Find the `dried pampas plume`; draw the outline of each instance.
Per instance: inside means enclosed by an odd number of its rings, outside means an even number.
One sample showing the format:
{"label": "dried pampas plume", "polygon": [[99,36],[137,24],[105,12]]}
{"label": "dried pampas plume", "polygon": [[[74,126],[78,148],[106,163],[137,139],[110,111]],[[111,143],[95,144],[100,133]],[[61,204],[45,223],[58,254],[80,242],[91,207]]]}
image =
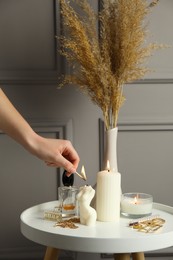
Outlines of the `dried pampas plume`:
{"label": "dried pampas plume", "polygon": [[[124,101],[123,90],[124,84],[140,79],[150,70],[143,65],[149,56],[151,56],[153,50],[165,47],[156,43],[145,44],[147,33],[145,19],[151,8],[157,4],[158,0],[152,1],[149,4],[147,0],[107,0],[103,1],[103,8],[97,15],[90,5],[87,0],[76,0],[72,1],[60,0],[61,11],[64,34],[61,38],[61,54],[65,56],[73,70],[73,75],[66,75],[64,80],[59,84],[62,86],[66,84],[75,84],[89,96],[93,102],[97,104],[102,109],[106,128],[108,129],[116,127],[120,108]],[[97,26],[99,21],[100,32],[98,36]]]}

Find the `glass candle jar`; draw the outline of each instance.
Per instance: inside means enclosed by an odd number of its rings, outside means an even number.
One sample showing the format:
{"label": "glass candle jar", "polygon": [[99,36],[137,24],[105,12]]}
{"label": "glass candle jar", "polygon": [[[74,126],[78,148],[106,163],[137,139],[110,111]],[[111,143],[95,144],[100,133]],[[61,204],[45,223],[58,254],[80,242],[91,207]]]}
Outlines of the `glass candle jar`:
{"label": "glass candle jar", "polygon": [[127,217],[132,218],[138,218],[147,216],[151,215],[152,211],[153,198],[152,195],[147,194],[143,193],[126,193],[122,195],[121,200],[121,214]]}

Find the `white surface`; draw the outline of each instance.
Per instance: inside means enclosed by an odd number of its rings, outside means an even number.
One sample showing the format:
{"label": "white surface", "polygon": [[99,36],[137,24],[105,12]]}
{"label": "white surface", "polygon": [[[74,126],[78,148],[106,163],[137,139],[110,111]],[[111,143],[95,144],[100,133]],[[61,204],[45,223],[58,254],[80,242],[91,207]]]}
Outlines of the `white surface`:
{"label": "white surface", "polygon": [[52,208],[58,204],[57,200],[52,202],[44,203],[30,208],[24,211],[21,215],[21,231],[25,237],[33,241],[44,245],[67,250],[97,253],[113,253],[149,251],[165,248],[173,245],[173,208],[165,205],[154,203],[153,214],[159,215],[166,220],[164,227],[155,233],[151,234],[141,233],[128,227],[129,219],[121,217],[119,223],[103,222],[96,222],[96,226],[92,227],[81,225],[76,229],[64,229],[60,227],[54,227],[54,222],[48,221],[43,219],[44,210]]}

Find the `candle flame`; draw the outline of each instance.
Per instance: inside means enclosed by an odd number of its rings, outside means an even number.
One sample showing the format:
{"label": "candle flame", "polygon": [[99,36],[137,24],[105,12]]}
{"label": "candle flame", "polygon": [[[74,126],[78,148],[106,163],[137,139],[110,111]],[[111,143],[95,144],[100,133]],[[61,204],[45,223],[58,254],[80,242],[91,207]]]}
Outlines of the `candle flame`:
{"label": "candle flame", "polygon": [[81,169],[81,175],[85,181],[86,180],[87,180],[85,171],[84,164]]}
{"label": "candle flame", "polygon": [[107,161],[107,165],[106,169],[107,169],[109,173],[110,170],[110,163],[108,159]]}
{"label": "candle flame", "polygon": [[139,195],[137,194],[134,198],[134,204],[138,204],[139,203],[138,199]]}

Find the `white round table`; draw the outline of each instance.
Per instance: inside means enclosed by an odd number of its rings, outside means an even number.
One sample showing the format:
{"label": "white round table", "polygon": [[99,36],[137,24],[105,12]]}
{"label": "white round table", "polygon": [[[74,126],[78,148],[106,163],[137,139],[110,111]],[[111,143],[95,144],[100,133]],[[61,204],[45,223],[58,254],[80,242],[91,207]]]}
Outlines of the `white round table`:
{"label": "white round table", "polygon": [[133,259],[144,259],[144,256],[143,252],[161,249],[168,247],[173,246],[173,208],[162,204],[154,203],[153,208],[153,215],[158,215],[166,221],[163,227],[156,232],[152,233],[144,233],[136,231],[128,226],[130,219],[121,217],[119,223],[105,222],[101,222],[97,221],[95,227],[90,227],[79,224],[77,229],[73,229],[58,227],[54,227],[54,222],[44,219],[44,211],[51,209],[58,205],[58,201],[53,201],[31,207],[31,208],[25,210],[21,215],[21,232],[28,239],[40,244],[47,246],[47,251],[44,259],[52,260],[56,259],[60,248],[61,249],[75,251],[95,253],[109,253],[118,254],[116,259],[130,259],[131,252]]}

